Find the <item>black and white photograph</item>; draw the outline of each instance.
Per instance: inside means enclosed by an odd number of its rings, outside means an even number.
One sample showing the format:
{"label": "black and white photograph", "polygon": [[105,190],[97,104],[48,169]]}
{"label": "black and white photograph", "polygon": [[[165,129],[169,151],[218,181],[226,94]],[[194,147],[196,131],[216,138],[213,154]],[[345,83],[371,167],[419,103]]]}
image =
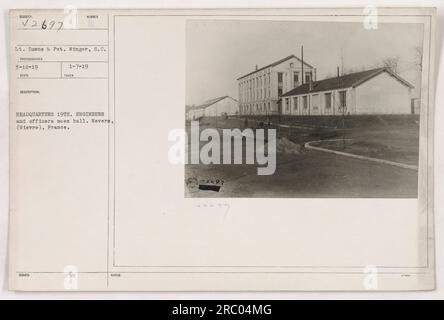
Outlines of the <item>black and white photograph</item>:
{"label": "black and white photograph", "polygon": [[268,20],[205,20],[187,20],[186,41],[186,100],[187,156],[185,168],[185,197],[340,198],[417,198],[421,93],[422,62],[423,58],[423,24],[408,23],[334,22]]}

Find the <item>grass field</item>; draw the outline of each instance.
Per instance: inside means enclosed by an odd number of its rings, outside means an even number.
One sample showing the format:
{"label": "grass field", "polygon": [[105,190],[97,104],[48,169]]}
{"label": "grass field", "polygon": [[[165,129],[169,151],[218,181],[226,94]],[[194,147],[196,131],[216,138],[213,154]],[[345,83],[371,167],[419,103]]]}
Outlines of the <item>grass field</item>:
{"label": "grass field", "polygon": [[285,127],[281,129],[281,135],[286,135],[292,141],[299,143],[304,143],[308,141],[336,139],[352,139],[343,143],[345,141],[325,142],[318,145],[322,147],[370,157],[379,158],[392,161],[416,165],[418,164],[419,144],[419,117],[416,115],[383,115],[374,116],[364,115],[362,116],[348,116],[344,118],[340,116],[308,117],[285,117],[281,118],[281,124],[294,126],[303,126],[300,128],[291,128]]}
{"label": "grass field", "polygon": [[[257,176],[256,165],[202,165],[186,165],[185,177],[212,178],[224,179],[225,183],[219,192],[200,190],[186,193],[190,197],[297,197],[312,198],[339,197],[362,198],[417,198],[417,172],[415,171],[316,151],[303,150],[300,154],[277,153],[277,168],[275,174],[270,176]],[[418,164],[419,120],[417,116],[347,116],[342,127],[342,117],[327,117],[281,118],[279,127],[277,119],[271,119],[269,127],[267,118],[248,118],[248,128],[278,128],[278,138],[286,137],[296,144],[302,145],[308,141],[349,138],[344,145],[342,140],[338,142],[321,142],[320,146],[342,151],[409,164]],[[200,120],[200,128],[245,128],[245,119],[208,119]]]}

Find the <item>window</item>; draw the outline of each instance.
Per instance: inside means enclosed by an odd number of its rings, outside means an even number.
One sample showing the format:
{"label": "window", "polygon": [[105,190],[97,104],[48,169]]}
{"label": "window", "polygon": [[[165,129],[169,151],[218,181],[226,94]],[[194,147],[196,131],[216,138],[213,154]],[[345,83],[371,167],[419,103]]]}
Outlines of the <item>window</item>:
{"label": "window", "polygon": [[298,110],[298,99],[297,97],[293,97],[293,110],[296,111]]}
{"label": "window", "polygon": [[347,105],[346,96],[346,92],[345,90],[343,91],[339,91],[339,107],[343,109],[345,109]]}
{"label": "window", "polygon": [[289,98],[287,98],[285,99],[286,111],[289,112],[290,110],[290,103]]}
{"label": "window", "polygon": [[324,97],[325,99],[325,108],[326,110],[330,110],[331,108],[331,93],[325,93]]}
{"label": "window", "polygon": [[320,95],[318,94],[316,94],[311,96],[311,108],[314,113],[318,113],[319,112],[320,102]]}
{"label": "window", "polygon": [[310,71],[311,72],[306,72],[305,75],[305,83],[309,83],[312,78],[312,72]]}
{"label": "window", "polygon": [[293,86],[294,88],[298,86],[299,84],[299,72],[293,72]]}
{"label": "window", "polygon": [[308,109],[308,96],[303,96],[303,109],[306,110]]}
{"label": "window", "polygon": [[280,97],[282,95],[283,91],[283,74],[282,72],[278,72],[278,97]]}

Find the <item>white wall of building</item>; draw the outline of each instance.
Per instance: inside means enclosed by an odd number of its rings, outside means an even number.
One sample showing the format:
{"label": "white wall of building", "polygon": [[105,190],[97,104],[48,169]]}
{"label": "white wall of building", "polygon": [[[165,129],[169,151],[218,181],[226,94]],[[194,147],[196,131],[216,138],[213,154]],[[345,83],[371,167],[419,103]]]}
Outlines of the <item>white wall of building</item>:
{"label": "white wall of building", "polygon": [[186,120],[193,120],[198,119],[202,117],[208,117],[221,116],[223,112],[229,115],[235,115],[239,114],[239,106],[238,102],[234,99],[230,97],[227,97],[205,108],[199,108],[186,111]]}
{"label": "white wall of building", "polygon": [[[257,71],[252,74],[238,80],[239,86],[239,102],[241,114],[252,114],[256,115],[276,114],[278,111],[277,99],[278,101],[278,73],[282,72],[283,76],[282,89],[282,94],[302,84],[302,72],[301,61],[295,58],[291,58],[277,65]],[[315,77],[315,70],[307,65],[304,65],[304,73],[311,73]],[[293,75],[295,71],[299,73],[299,82],[295,83]]]}
{"label": "white wall of building", "polygon": [[384,72],[356,87],[356,114],[407,114],[411,113],[411,89],[386,72]]}
{"label": "white wall of building", "polygon": [[[272,97],[276,99],[278,98],[278,90],[277,92],[278,84],[278,73],[282,72],[283,76],[283,94],[301,85],[302,83],[302,69],[301,62],[297,59],[293,58],[284,62],[273,67],[272,72],[276,75],[272,77],[272,87],[277,89],[273,91]],[[314,77],[314,68],[309,67],[308,65],[304,64],[304,76],[309,73]],[[295,83],[294,78],[294,72],[297,72],[299,77],[299,81]]]}
{"label": "white wall of building", "polygon": [[[342,109],[340,109],[339,100],[339,91],[346,91],[346,102],[347,106],[346,113],[355,114],[354,95],[354,89],[350,88],[344,89],[309,93],[301,95],[288,97],[283,97],[283,102],[282,115],[342,115]],[[304,109],[304,96],[307,96],[307,107]],[[326,101],[326,100],[330,100],[329,108]],[[291,103],[289,109],[287,103]]]}
{"label": "white wall of building", "polygon": [[195,109],[191,110],[190,109],[187,113],[186,111],[186,119],[189,120],[195,120],[200,118],[204,116],[204,109]]}
{"label": "white wall of building", "polygon": [[234,115],[238,114],[239,110],[239,106],[237,101],[231,97],[227,97],[207,107],[204,112],[204,116],[208,117],[221,116],[224,112],[228,115]]}
{"label": "white wall of building", "polygon": [[[345,114],[411,114],[411,89],[389,74],[384,72],[365,82],[355,88],[350,88],[319,92],[309,93],[302,95],[287,97],[283,97],[282,115],[340,115],[344,112],[340,107],[339,99],[340,91],[346,91],[346,105]],[[326,93],[331,93],[330,97],[331,101],[330,108],[327,108],[326,99]],[[307,108],[303,107],[303,96],[307,96]],[[297,98],[297,109],[295,106],[295,98]],[[291,103],[289,108],[287,103]]]}

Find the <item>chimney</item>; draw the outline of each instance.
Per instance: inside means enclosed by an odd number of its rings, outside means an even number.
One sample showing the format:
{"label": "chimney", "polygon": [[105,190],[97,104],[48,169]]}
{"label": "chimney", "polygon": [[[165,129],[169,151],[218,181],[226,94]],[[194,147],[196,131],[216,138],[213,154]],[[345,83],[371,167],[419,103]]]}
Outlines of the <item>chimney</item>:
{"label": "chimney", "polygon": [[337,70],[337,76],[339,79],[340,75],[340,69],[338,65]]}
{"label": "chimney", "polygon": [[258,69],[258,65],[256,63],[255,68],[256,72]]}

